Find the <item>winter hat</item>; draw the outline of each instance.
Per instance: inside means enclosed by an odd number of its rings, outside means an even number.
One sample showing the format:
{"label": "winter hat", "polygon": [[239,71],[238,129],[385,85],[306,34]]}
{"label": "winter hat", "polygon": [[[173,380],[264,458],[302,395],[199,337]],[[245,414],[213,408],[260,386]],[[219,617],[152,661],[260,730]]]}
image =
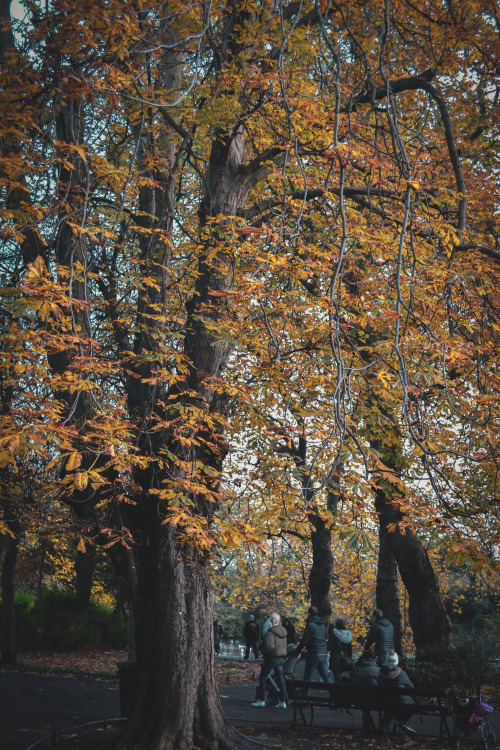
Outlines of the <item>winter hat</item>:
{"label": "winter hat", "polygon": [[392,650],[387,654],[386,659],[386,665],[391,671],[391,669],[395,669],[398,665],[399,660],[398,656],[399,655]]}

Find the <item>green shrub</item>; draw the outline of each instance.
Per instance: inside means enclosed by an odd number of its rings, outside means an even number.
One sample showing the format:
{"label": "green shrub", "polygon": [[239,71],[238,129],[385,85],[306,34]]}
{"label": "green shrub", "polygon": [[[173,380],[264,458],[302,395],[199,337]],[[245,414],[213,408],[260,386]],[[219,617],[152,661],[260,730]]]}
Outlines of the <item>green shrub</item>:
{"label": "green shrub", "polygon": [[483,652],[466,646],[462,646],[445,652],[441,649],[429,649],[424,658],[420,657],[414,660],[403,659],[401,665],[406,670],[415,687],[428,687],[445,688],[452,685],[459,691],[465,690],[474,692],[477,686],[483,683],[490,669],[490,662]]}
{"label": "green shrub", "polygon": [[32,592],[27,591],[23,590],[15,590],[14,595],[14,599],[16,608],[21,609],[28,613],[35,607],[35,598]]}
{"label": "green shrub", "polygon": [[129,626],[128,619],[118,612],[92,600],[84,611],[78,608],[76,598],[72,591],[57,589],[49,589],[44,591],[42,606],[36,605],[32,596],[20,591],[16,597],[16,633],[18,649],[73,650],[83,650],[91,647],[126,648],[128,644]]}

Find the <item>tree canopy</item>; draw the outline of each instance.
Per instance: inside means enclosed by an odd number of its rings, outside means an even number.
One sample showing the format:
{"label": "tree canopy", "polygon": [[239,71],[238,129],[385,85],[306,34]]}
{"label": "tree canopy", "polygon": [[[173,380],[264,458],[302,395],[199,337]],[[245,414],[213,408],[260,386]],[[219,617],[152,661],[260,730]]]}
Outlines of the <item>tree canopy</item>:
{"label": "tree canopy", "polygon": [[499,251],[496,151],[498,144],[498,12],[493,1],[278,2],[254,0],[180,3],[175,0],[23,2],[24,20],[11,16],[9,0],[0,2],[0,80],[2,338],[0,464],[4,518],[22,517],[24,506],[17,488],[39,468],[38,496],[47,507],[61,499],[80,517],[82,540],[98,540],[128,574],[136,613],[140,697],[122,738],[122,748],[234,747],[236,741],[217,704],[212,659],[209,561],[217,549],[237,549],[264,537],[322,539],[322,560],[334,537],[357,547],[373,544],[378,521],[401,548],[419,534],[456,558],[491,563],[498,537],[499,331]]}

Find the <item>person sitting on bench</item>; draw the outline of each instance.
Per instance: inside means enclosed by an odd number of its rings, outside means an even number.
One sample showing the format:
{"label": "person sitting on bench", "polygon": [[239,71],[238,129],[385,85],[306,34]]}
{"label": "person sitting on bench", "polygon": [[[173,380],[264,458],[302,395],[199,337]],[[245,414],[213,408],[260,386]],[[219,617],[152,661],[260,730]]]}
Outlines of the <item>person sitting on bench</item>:
{"label": "person sitting on bench", "polygon": [[[393,711],[385,711],[383,717],[383,728],[390,731],[393,727],[394,719],[398,724],[400,729],[409,734],[415,734],[415,730],[405,725],[414,712],[411,707],[414,703],[413,697],[403,695],[394,697],[395,707]],[[386,665],[381,668],[378,683],[379,687],[388,686],[403,687],[414,688],[413,684],[405,671],[398,666],[399,658],[396,652],[392,650],[387,654],[386,661]]]}
{"label": "person sitting on bench", "polygon": [[[380,668],[376,662],[377,658],[374,648],[369,648],[363,652],[357,661],[351,674],[351,683],[355,685],[366,686],[377,686],[380,675]],[[374,727],[371,716],[370,710],[362,708],[363,731],[367,732],[371,732]]]}

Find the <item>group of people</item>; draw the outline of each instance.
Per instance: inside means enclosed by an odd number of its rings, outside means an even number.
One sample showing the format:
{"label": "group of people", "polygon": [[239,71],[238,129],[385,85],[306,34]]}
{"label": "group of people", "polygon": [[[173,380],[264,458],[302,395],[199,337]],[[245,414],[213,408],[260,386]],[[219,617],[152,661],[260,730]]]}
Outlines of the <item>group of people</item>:
{"label": "group of people", "polygon": [[[254,615],[250,615],[249,619],[245,624],[243,633],[245,642],[245,660],[249,660],[250,653],[253,653],[255,660],[259,658],[259,642],[260,634],[259,627],[255,619]],[[289,618],[284,618],[281,624],[286,629],[287,646],[291,644],[295,644],[296,633],[295,628]],[[262,628],[262,642],[263,644],[267,632],[272,626],[272,615],[269,615]]]}
{"label": "group of people", "polygon": [[[295,633],[286,628],[278,613],[273,613],[263,625],[261,649],[264,659],[261,669],[256,697],[253,706],[265,706],[266,682],[271,674],[279,690],[279,701],[276,708],[286,708],[286,685],[284,677],[284,659],[297,658],[306,651],[303,681],[310,681],[316,669],[324,682],[339,682],[344,679],[359,685],[392,685],[400,687],[413,687],[408,675],[399,666],[398,656],[394,649],[394,630],[392,624],[379,609],[373,611],[374,620],[367,635],[362,655],[353,663],[352,635],[343,620],[338,618],[330,626],[320,617],[316,606],[310,606],[306,626],[299,643],[295,646]],[[257,644],[259,637],[259,628],[252,615],[245,626],[246,659],[252,649],[257,659]],[[412,714],[410,697],[402,696],[398,698],[397,718],[404,730],[413,731],[404,724]],[[395,717],[390,711],[383,716],[385,729],[390,729]],[[370,720],[368,712],[363,712],[363,726],[368,730]]]}

